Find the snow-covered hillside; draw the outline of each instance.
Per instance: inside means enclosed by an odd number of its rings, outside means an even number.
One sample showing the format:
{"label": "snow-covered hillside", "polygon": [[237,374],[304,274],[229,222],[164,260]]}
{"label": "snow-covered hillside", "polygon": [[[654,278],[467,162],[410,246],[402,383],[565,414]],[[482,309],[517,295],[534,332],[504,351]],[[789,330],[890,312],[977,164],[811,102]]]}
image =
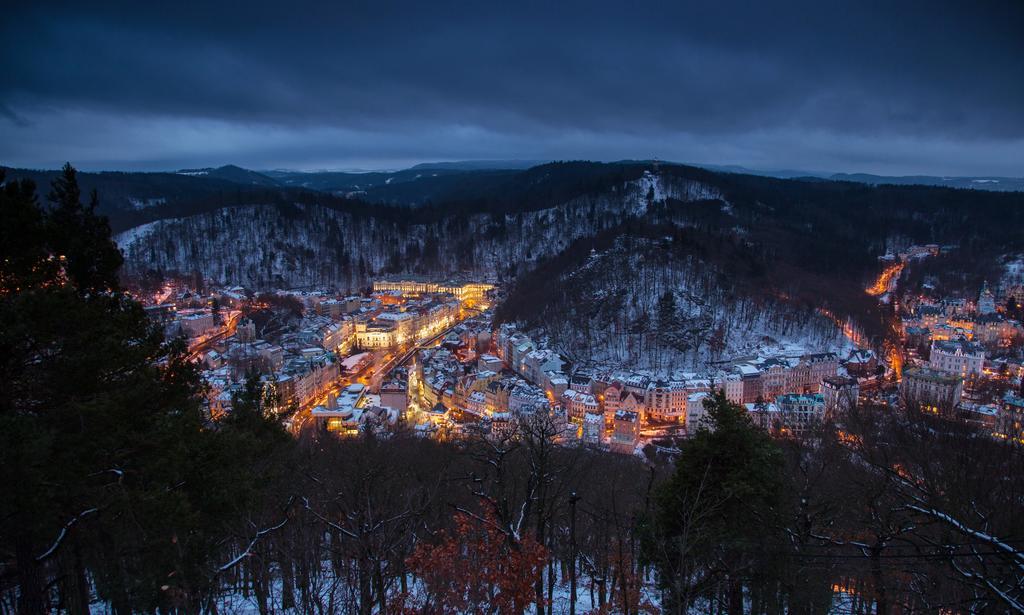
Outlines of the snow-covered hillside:
{"label": "snow-covered hillside", "polygon": [[323,285],[355,289],[381,273],[421,273],[441,276],[461,272],[487,278],[507,278],[526,269],[538,259],[558,253],[574,240],[611,228],[628,218],[643,215],[651,204],[670,198],[682,201],[718,198],[717,189],[699,182],[646,174],[641,179],[623,184],[605,193],[580,197],[552,208],[504,214],[479,214],[466,217],[450,216],[425,224],[405,224],[399,219],[360,215],[316,205],[257,205],[226,208],[190,217],[156,222],[124,232],[116,237],[126,255],[125,273],[138,274],[150,269],[186,273],[196,271],[213,280],[256,287]]}
{"label": "snow-covered hillside", "polygon": [[744,296],[720,268],[687,248],[673,244],[682,240],[671,237],[656,239],[619,236],[610,248],[593,254],[581,265],[549,281],[555,292],[543,302],[543,309],[522,319],[530,331],[580,365],[624,365],[657,370],[687,369],[746,356],[841,350],[851,346],[833,323],[814,311],[800,311],[782,301]]}

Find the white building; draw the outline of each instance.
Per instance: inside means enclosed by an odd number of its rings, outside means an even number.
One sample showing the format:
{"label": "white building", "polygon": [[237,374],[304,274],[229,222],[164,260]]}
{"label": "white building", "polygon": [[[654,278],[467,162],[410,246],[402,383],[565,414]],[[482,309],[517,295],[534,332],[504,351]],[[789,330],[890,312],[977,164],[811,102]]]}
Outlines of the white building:
{"label": "white building", "polygon": [[775,404],[778,410],[778,417],[780,421],[779,430],[783,435],[798,437],[805,435],[813,426],[821,422],[825,412],[825,403],[823,395],[819,393],[811,394],[788,394],[777,397]]}
{"label": "white building", "polygon": [[962,396],[963,378],[957,374],[948,372],[925,368],[912,368],[905,370],[901,383],[900,392],[904,403],[918,405],[937,411],[950,411],[958,405]]}
{"label": "white building", "polygon": [[646,397],[647,419],[652,421],[673,422],[685,422],[687,407],[687,397],[692,391],[688,390],[685,381],[657,381],[650,384]]}
{"label": "white building", "polygon": [[982,375],[985,356],[983,348],[978,344],[960,338],[955,340],[936,340],[932,342],[929,364],[931,369],[957,375],[963,378]]}
{"label": "white building", "polygon": [[724,390],[727,400],[736,404],[743,404],[743,380],[740,374],[736,372],[727,374],[721,383],[721,386]]}
{"label": "white building", "polygon": [[196,337],[215,327],[214,322],[213,314],[209,312],[201,312],[189,315],[179,318],[179,322],[182,332],[189,337]]}
{"label": "white building", "polygon": [[591,413],[589,412],[584,415],[582,429],[582,438],[584,443],[595,445],[601,444],[604,440],[605,430],[605,420],[603,414],[599,413]]}
{"label": "white building", "polygon": [[686,423],[688,434],[693,434],[700,428],[706,416],[706,411],[704,407],[704,401],[710,394],[706,392],[691,393],[687,398]]}

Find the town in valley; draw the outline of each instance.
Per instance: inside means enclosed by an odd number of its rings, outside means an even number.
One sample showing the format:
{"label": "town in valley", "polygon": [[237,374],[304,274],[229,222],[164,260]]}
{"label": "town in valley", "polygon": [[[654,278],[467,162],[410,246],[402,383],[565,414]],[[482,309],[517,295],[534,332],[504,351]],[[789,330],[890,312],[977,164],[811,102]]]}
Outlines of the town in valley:
{"label": "town in valley", "polygon": [[[493,305],[501,300],[503,289],[493,283],[442,281],[412,277],[376,280],[361,295],[309,289],[261,291],[203,282],[197,290],[182,282],[169,282],[156,292],[140,296],[149,314],[163,323],[169,335],[184,335],[208,385],[207,403],[211,420],[231,411],[231,401],[251,375],[258,374],[264,393],[291,432],[346,437],[370,430],[381,434],[406,429],[422,437],[446,439],[512,431],[521,418],[542,415],[558,421],[560,442],[633,455],[674,450],[676,441],[698,430],[704,418],[704,401],[714,389],[721,389],[728,400],[746,408],[754,423],[779,438],[801,438],[827,417],[863,399],[892,405],[917,404],[978,426],[990,436],[1024,444],[1024,396],[1021,391],[1024,287],[1024,262],[1008,263],[1005,277],[985,286],[977,296],[921,294],[905,297],[898,307],[893,337],[872,348],[850,323],[842,327],[849,344],[841,348],[769,348],[765,353],[727,359],[690,370],[633,370],[627,365],[576,365],[513,323],[494,324]],[[880,276],[865,292],[885,303],[897,296],[899,276],[906,264],[940,254],[940,245],[916,246],[880,258]]]}

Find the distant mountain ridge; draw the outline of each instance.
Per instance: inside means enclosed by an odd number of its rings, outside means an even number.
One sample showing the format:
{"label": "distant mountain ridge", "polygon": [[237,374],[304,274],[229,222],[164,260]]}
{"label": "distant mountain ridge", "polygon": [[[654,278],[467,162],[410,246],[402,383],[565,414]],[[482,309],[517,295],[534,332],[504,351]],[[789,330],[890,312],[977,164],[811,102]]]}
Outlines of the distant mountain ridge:
{"label": "distant mountain ridge", "polygon": [[997,191],[1024,191],[1024,177],[982,176],[932,176],[924,175],[888,176],[864,173],[843,173],[786,169],[774,170],[760,170],[734,165],[712,165],[696,164],[696,166],[722,172],[788,179],[844,181],[877,185],[919,185],[966,189]]}
{"label": "distant mountain ridge", "polygon": [[198,177],[206,177],[223,180],[246,185],[273,186],[280,186],[279,182],[265,174],[247,169],[234,165],[226,165],[222,167],[194,169],[182,169],[175,173],[179,175]]}
{"label": "distant mountain ridge", "polygon": [[835,173],[827,178],[836,181],[850,181],[875,185],[926,185],[965,189],[976,189],[994,191],[1024,191],[1024,178],[991,176],[969,177],[903,176],[883,176],[868,174],[857,174]]}
{"label": "distant mountain ridge", "polygon": [[474,170],[491,170],[526,169],[544,164],[551,161],[545,160],[510,160],[496,159],[494,160],[478,160],[422,163],[413,166],[410,170],[434,170],[438,169],[467,171]]}
{"label": "distant mountain ridge", "polygon": [[[416,207],[432,204],[454,204],[472,212],[473,204],[485,200],[517,198],[546,199],[545,190],[555,190],[569,199],[574,195],[564,189],[582,180],[572,173],[603,173],[609,169],[687,167],[679,164],[657,161],[624,161],[613,163],[568,162],[539,164],[526,160],[484,160],[425,163],[397,171],[346,172],[256,171],[232,165],[161,172],[79,172],[79,179],[85,194],[94,189],[100,194],[100,212],[109,217],[115,230],[119,231],[160,219],[181,217],[233,205],[314,200],[318,194],[376,204]],[[866,174],[823,173],[794,170],[758,171],[736,166],[692,165],[712,172],[787,179],[808,182],[839,181],[873,185],[924,185],[1001,192],[1024,191],[1024,178],[992,177],[943,177],[921,176],[890,177]],[[4,168],[8,179],[32,179],[44,194],[58,171]],[[550,182],[544,175],[558,169]]]}

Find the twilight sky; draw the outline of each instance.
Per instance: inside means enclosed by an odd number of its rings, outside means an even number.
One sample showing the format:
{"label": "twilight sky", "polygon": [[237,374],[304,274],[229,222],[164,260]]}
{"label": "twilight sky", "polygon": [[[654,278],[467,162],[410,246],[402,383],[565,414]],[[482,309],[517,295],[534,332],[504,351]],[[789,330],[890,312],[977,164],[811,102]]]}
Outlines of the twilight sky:
{"label": "twilight sky", "polygon": [[903,174],[1024,176],[1024,1],[995,2],[787,2],[783,9],[770,2],[645,3],[616,0],[521,2],[464,1],[276,3],[252,2],[136,2],[14,3],[0,20],[0,165],[54,167],[67,160],[84,169],[162,170],[232,163],[251,168],[335,169],[404,167],[422,161],[478,159],[660,159],[709,164],[736,164],[756,168]]}

